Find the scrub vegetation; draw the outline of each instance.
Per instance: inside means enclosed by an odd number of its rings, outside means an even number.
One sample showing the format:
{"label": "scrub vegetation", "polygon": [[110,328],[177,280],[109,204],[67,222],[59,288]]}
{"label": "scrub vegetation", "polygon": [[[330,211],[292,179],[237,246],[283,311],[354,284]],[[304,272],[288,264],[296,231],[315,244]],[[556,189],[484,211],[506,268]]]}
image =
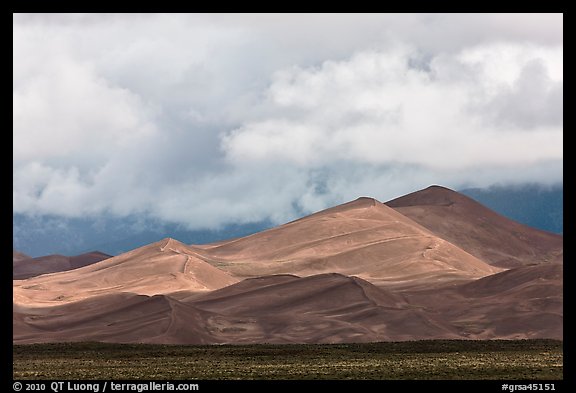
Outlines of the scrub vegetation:
{"label": "scrub vegetation", "polygon": [[563,378],[563,355],[562,340],[495,340],[487,341],[430,340],[424,341],[347,344],[220,345],[198,346],[138,344],[72,343],[13,345],[13,379],[150,379],[221,380],[250,379],[439,379],[531,379],[551,380]]}

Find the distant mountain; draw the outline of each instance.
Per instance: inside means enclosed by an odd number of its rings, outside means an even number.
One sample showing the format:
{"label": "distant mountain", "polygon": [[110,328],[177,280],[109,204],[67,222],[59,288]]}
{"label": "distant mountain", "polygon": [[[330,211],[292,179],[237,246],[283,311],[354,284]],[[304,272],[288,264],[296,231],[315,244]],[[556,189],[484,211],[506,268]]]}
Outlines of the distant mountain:
{"label": "distant mountain", "polygon": [[525,184],[512,186],[494,186],[487,188],[473,188],[461,190],[461,193],[474,199],[489,208],[511,219],[532,227],[559,234],[563,234],[563,185],[543,186],[536,184]]}
{"label": "distant mountain", "polygon": [[55,254],[68,255],[75,255],[98,250],[110,255],[117,255],[168,237],[176,238],[188,244],[203,244],[231,238],[245,236],[271,227],[270,223],[264,222],[245,224],[230,225],[218,230],[188,230],[180,225],[160,222],[155,220],[145,219],[130,216],[121,218],[107,216],[95,218],[67,218],[52,216],[42,216],[32,217],[20,214],[13,214],[13,248],[33,257],[37,257]]}
{"label": "distant mountain", "polygon": [[31,257],[23,253],[13,250],[13,263],[16,263],[20,261],[30,259]]}
{"label": "distant mountain", "polygon": [[34,258],[24,258],[16,259],[16,252],[14,252],[13,267],[13,278],[18,280],[25,279],[48,273],[61,272],[78,268],[102,261],[112,256],[96,251],[74,256],[66,256],[57,254]]}

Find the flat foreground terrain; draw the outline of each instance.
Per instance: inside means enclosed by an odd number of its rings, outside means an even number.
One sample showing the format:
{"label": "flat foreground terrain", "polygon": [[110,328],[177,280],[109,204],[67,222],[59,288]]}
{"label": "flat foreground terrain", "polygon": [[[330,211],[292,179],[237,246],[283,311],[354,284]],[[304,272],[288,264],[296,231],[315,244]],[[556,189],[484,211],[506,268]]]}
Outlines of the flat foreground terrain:
{"label": "flat foreground terrain", "polygon": [[170,379],[204,380],[235,379],[482,379],[530,379],[563,379],[563,355],[562,342],[556,340],[472,341],[434,340],[425,341],[352,344],[242,345],[198,346],[131,344],[76,343],[13,345],[13,379],[151,379],[155,380]]}

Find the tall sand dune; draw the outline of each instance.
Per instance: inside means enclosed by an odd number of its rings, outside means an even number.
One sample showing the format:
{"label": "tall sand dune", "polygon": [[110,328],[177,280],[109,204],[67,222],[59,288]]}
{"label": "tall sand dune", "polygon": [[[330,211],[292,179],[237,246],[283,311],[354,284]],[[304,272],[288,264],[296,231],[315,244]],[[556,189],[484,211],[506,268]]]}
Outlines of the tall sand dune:
{"label": "tall sand dune", "polygon": [[382,286],[411,287],[423,283],[427,285],[444,283],[448,281],[474,279],[495,273],[500,270],[467,253],[401,214],[372,198],[360,198],[355,201],[338,206],[251,236],[196,248],[201,258],[219,268],[241,278],[275,274],[293,274],[301,276],[335,272],[346,275],[353,275]]}
{"label": "tall sand dune", "polygon": [[428,229],[435,234],[491,265],[508,268],[532,264],[563,262],[563,236],[532,228],[509,219],[489,209],[470,198],[446,188],[438,186],[432,186],[427,188],[390,201],[385,204]]}

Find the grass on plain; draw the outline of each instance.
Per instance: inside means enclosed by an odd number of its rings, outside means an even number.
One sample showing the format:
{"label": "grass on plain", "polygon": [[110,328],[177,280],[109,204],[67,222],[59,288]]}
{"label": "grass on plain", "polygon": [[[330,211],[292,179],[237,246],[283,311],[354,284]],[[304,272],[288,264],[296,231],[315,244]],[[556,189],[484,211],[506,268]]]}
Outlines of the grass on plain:
{"label": "grass on plain", "polygon": [[562,342],[554,340],[496,340],[484,341],[452,340],[429,340],[423,341],[350,344],[216,345],[202,346],[87,343],[70,343],[13,345],[13,379],[83,379],[221,380],[250,379],[300,379],[304,380],[327,379],[383,380],[466,379],[510,380],[515,379],[544,380],[558,380],[563,378],[563,355]]}

